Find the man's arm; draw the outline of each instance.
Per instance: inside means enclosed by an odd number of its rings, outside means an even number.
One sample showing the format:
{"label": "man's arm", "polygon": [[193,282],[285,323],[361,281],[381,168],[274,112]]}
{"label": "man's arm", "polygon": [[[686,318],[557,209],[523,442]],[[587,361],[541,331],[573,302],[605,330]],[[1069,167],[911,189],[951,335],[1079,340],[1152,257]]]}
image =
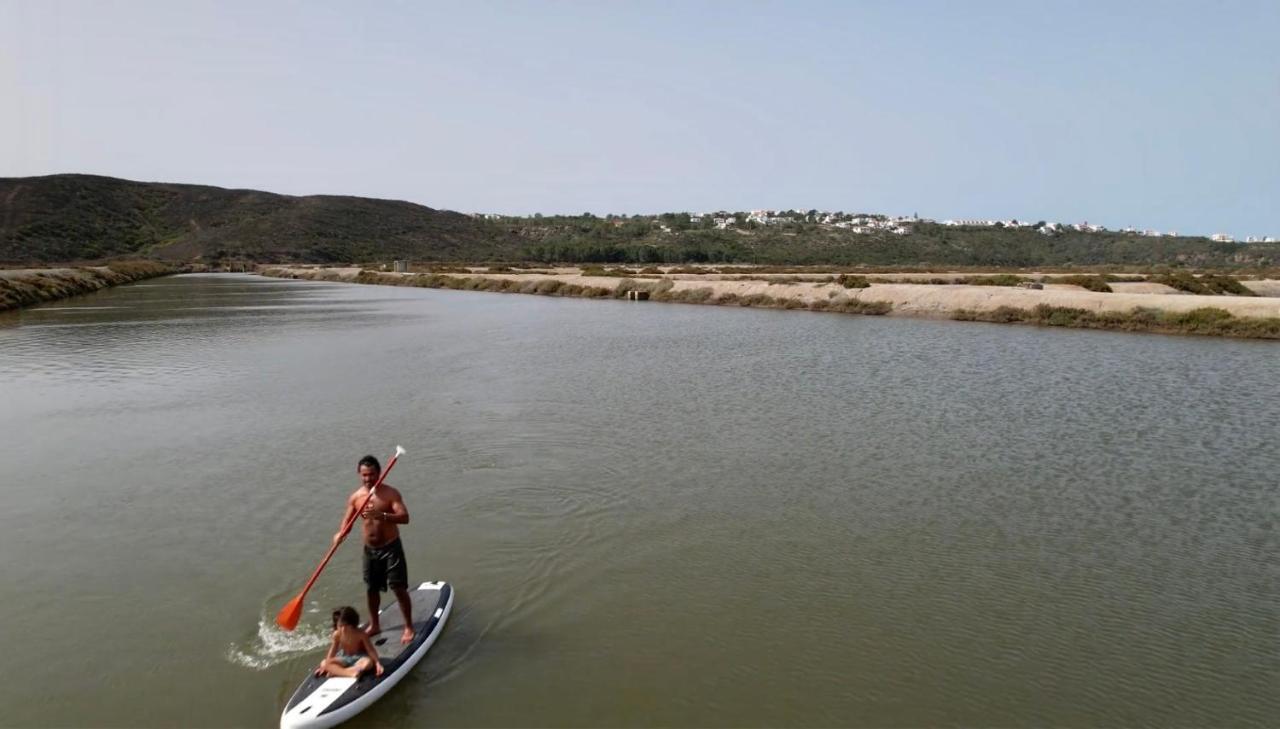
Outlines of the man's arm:
{"label": "man's arm", "polygon": [[335,545],[344,539],[346,535],[343,530],[347,525],[348,521],[352,519],[356,509],[354,502],[354,495],[348,498],[342,519],[340,523],[340,527],[339,531],[335,533],[332,540]]}

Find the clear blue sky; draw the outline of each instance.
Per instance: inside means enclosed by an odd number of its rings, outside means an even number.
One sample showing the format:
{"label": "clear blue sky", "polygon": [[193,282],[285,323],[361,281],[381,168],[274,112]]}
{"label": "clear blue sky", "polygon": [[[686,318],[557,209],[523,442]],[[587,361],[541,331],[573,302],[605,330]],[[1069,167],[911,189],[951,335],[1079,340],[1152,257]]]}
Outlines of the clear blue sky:
{"label": "clear blue sky", "polygon": [[0,177],[81,171],[129,178],[263,189],[291,194],[334,193],[396,198],[459,211],[596,213],[800,207],[911,214],[937,218],[1016,217],[1206,233],[1280,236],[1280,2],[652,2],[429,3],[81,2],[0,0]]}

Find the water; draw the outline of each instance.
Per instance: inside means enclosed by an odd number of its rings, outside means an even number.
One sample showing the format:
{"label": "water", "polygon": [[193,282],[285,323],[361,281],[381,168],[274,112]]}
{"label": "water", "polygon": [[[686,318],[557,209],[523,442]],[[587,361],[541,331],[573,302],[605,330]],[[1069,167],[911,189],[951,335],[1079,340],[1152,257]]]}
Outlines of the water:
{"label": "water", "polygon": [[362,454],[409,450],[389,480],[404,492],[413,522],[403,530],[412,580],[450,579],[459,599],[441,640],[414,674],[351,726],[1265,726],[1280,719],[1277,499],[1280,351],[1271,343],[754,310],[338,285],[223,275],[162,278],[0,318],[0,595],[9,663],[0,690],[0,726],[269,726],[324,646],[327,609],[348,602],[364,610],[356,547],[348,543],[321,577],[298,633],[284,634],[270,623],[325,552]]}

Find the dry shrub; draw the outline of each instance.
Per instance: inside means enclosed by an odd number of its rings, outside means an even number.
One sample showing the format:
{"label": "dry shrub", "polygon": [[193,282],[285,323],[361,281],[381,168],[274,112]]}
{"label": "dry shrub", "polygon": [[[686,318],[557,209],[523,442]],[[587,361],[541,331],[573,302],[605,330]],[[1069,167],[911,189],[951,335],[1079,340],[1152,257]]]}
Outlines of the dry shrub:
{"label": "dry shrub", "polygon": [[849,275],[840,275],[836,280],[840,285],[847,289],[856,289],[868,288],[871,284],[865,276],[857,275]]}
{"label": "dry shrub", "polygon": [[1000,307],[991,311],[960,310],[952,313],[951,319],[1003,323],[1026,322],[1046,326],[1168,333],[1181,333],[1249,338],[1280,339],[1280,317],[1238,317],[1225,310],[1214,307],[1201,307],[1188,312],[1166,312],[1148,308],[1138,307],[1126,312],[1116,311],[1095,312],[1084,309],[1041,304],[1031,309]]}
{"label": "dry shrub", "polygon": [[656,295],[651,296],[657,300],[661,300],[685,303],[694,303],[699,304],[708,302],[712,299],[714,292],[711,288],[703,287],[704,288],[672,290],[660,292]]}
{"label": "dry shrub", "polygon": [[1108,284],[1106,278],[1100,275],[1071,275],[1073,276],[1060,277],[1049,280],[1052,282],[1076,285],[1091,291],[1110,293],[1114,291]]}
{"label": "dry shrub", "polygon": [[536,282],[534,292],[540,294],[546,295],[555,294],[565,284],[560,279],[544,279]]}

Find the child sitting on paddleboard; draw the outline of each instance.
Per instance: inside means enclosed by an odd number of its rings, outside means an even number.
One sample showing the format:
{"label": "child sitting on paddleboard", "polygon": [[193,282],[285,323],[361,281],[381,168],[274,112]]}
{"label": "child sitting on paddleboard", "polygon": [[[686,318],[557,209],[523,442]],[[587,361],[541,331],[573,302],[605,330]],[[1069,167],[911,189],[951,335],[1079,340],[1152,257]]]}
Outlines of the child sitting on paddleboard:
{"label": "child sitting on paddleboard", "polygon": [[332,611],[334,629],[331,645],[326,656],[316,670],[316,674],[343,677],[356,677],[373,667],[376,676],[381,676],[384,668],[379,661],[377,652],[367,635],[359,629],[359,616],[356,610],[348,605]]}

